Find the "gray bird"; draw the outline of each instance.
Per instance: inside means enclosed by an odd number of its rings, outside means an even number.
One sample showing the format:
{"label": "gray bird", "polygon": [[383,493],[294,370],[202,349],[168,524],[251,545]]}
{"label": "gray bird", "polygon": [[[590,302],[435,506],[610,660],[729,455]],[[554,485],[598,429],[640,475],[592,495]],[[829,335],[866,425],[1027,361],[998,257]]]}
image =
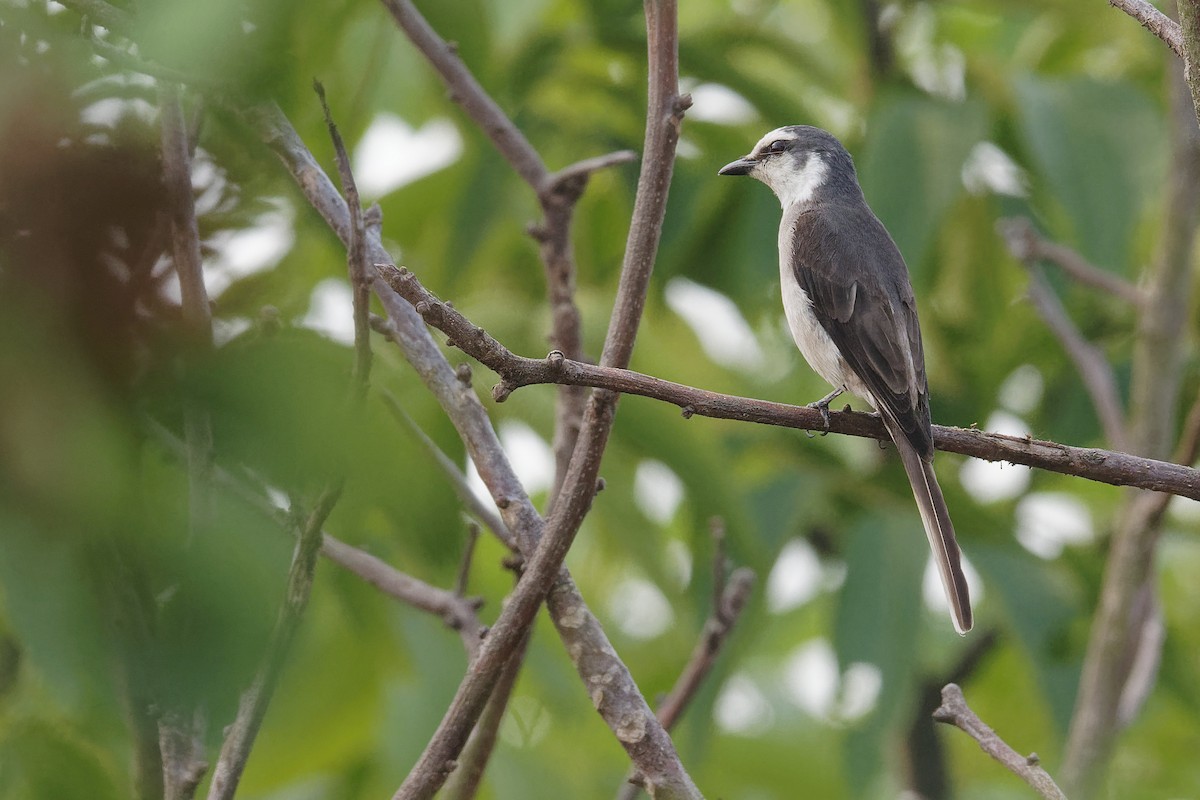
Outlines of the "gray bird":
{"label": "gray bird", "polygon": [[922,342],[914,295],[906,264],[890,235],[865,202],[850,154],[832,134],[811,126],[786,126],[770,132],[757,143],[750,154],[721,168],[719,175],[749,175],[771,187],[784,208],[779,234],[780,272],[785,313],[794,340],[809,365],[834,387],[831,393],[811,406],[820,409],[828,425],[828,405],[847,389],[876,408],[902,459],[959,634],[973,627],[969,593],[951,520],[932,466],[934,452]]}

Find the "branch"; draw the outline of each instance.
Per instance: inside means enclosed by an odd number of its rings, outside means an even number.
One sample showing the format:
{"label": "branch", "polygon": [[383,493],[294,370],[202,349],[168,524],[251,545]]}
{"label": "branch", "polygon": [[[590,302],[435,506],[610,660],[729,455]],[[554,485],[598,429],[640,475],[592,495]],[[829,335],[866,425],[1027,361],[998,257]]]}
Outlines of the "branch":
{"label": "branch", "polygon": [[[715,550],[713,561],[715,579],[713,608],[702,629],[700,637],[688,661],[670,692],[658,708],[656,715],[663,727],[669,731],[674,727],[708,675],[746,605],[756,580],[756,574],[749,568],[735,569],[726,580],[724,572],[727,565],[723,543],[723,528],[718,520],[713,521],[713,535]],[[635,770],[631,770],[617,796],[618,800],[633,800],[638,796],[643,779]]]}
{"label": "branch", "polygon": [[1110,445],[1119,450],[1128,450],[1128,437],[1123,410],[1113,369],[1102,351],[1083,337],[1042,275],[1036,262],[1042,258],[1057,263],[1070,275],[1083,283],[1100,287],[1132,303],[1135,308],[1141,308],[1143,297],[1139,290],[1091,265],[1070,249],[1048,241],[1038,235],[1027,218],[1000,219],[996,227],[1012,255],[1020,261],[1029,274],[1029,298],[1047,326],[1056,337],[1075,366],[1087,390]]}
{"label": "branch", "polygon": [[1011,254],[1028,266],[1037,261],[1047,261],[1056,265],[1065,273],[1080,283],[1103,291],[1128,303],[1135,308],[1141,307],[1145,301],[1145,293],[1133,284],[1089,262],[1075,250],[1047,239],[1039,234],[1029,219],[1025,217],[1008,217],[998,221],[995,226]]}
{"label": "branch", "polygon": [[[483,330],[426,290],[411,272],[386,265],[376,265],[381,279],[412,304],[428,323],[448,334],[456,346],[496,372],[503,379],[492,394],[501,401],[516,387],[542,383],[565,383],[590,386],[652,398],[679,406],[687,417],[695,415],[818,431],[826,430],[821,415],[817,409],[711,392],[622,369],[613,369],[570,361],[553,351],[546,359],[531,359],[515,355]],[[1190,467],[1107,450],[1074,447],[1047,441],[937,425],[933,427],[935,448],[991,461],[1005,461],[1115,485],[1150,489],[1200,500],[1200,472]],[[888,435],[875,415],[851,412],[830,412],[828,431],[886,441]]]}
{"label": "branch", "polygon": [[[1195,286],[1194,257],[1200,214],[1200,130],[1181,64],[1172,60],[1168,67],[1172,74],[1167,87],[1170,105],[1171,166],[1168,173],[1161,230],[1155,253],[1142,283],[1147,287],[1147,305],[1139,317],[1133,348],[1131,390],[1131,440],[1137,452],[1164,459],[1175,449],[1182,377],[1187,342],[1190,300]],[[1139,593],[1154,590],[1154,563],[1162,519],[1155,498],[1130,494],[1117,518],[1083,664],[1061,772],[1064,785],[1080,796],[1100,796],[1120,728],[1120,706],[1134,653],[1144,640],[1142,626],[1154,617],[1134,615]]]}
{"label": "branch", "polygon": [[1037,791],[1039,795],[1047,800],[1066,800],[1066,796],[1041,766],[1037,755],[1021,756],[1006,743],[969,708],[958,685],[950,683],[942,689],[942,705],[934,712],[933,717],[936,721],[956,726],[976,741],[983,751],[999,762],[1007,769]]}
{"label": "branch", "polygon": [[[375,556],[325,533],[322,540],[321,555],[397,600],[418,609],[439,617],[451,628],[459,632],[469,657],[474,653],[484,630],[476,613],[481,602],[476,598],[461,598],[446,590],[431,585],[398,570]],[[253,490],[243,481],[218,466],[213,470],[213,481],[268,517],[281,523],[280,528],[293,528],[286,512],[278,508],[261,493]],[[152,421],[146,425],[156,440],[178,459],[186,460],[186,446],[168,430]]]}
{"label": "branch", "polygon": [[300,528],[287,582],[285,597],[262,662],[250,686],[241,696],[235,720],[227,730],[209,790],[208,800],[232,800],[279,678],[311,591],[317,557],[322,545],[322,527],[341,494],[341,484],[325,488],[315,506]]}
{"label": "branch", "polygon": [[[494,508],[481,501],[469,485],[466,477],[459,468],[418,425],[390,393],[385,392],[382,396],[386,406],[395,418],[416,438],[449,481],[455,493],[471,515],[482,522],[508,549],[515,552],[519,551],[516,540]],[[466,370],[469,384],[469,366]],[[392,329],[387,328],[389,337]]]}
{"label": "branch", "polygon": [[1085,339],[1068,315],[1053,290],[1036,267],[1029,267],[1029,298],[1047,326],[1056,337],[1075,366],[1087,390],[1108,442],[1113,448],[1123,451],[1128,449],[1128,435],[1115,375],[1111,365],[1101,350]]}
{"label": "branch", "polygon": [[517,173],[539,192],[550,174],[538,154],[499,106],[485,91],[459,58],[456,47],[443,40],[409,0],[382,0],[384,4],[402,30],[436,70],[444,82],[451,97],[489,138]]}
{"label": "branch", "polygon": [[1110,5],[1126,13],[1162,41],[1181,59],[1185,59],[1184,38],[1179,24],[1174,21],[1145,0],[1109,0]]}
{"label": "branch", "polygon": [[[616,395],[599,390],[588,401],[581,431],[563,486],[536,550],[532,553],[516,590],[489,634],[438,729],[418,763],[395,795],[395,800],[431,797],[444,781],[451,762],[457,758],[495,683],[495,672],[502,667],[531,622],[559,572],[565,556],[593,499],[600,462],[615,416]],[[617,298],[600,363],[623,368],[631,355],[661,229],[681,117],[686,104],[678,95],[676,8],[673,0],[646,0],[650,76],[645,151]],[[592,692],[595,705],[646,777],[652,796],[699,797],[699,792],[681,766],[670,739],[654,719],[639,694],[630,706],[616,704],[601,684]],[[590,649],[569,650],[577,669],[588,680],[598,680],[618,660],[607,642],[593,634],[586,643]],[[560,580],[548,596],[552,611],[558,605],[555,622],[560,633],[579,627],[578,609],[563,605],[560,587],[572,589]]]}
{"label": "branch", "polygon": [[[380,278],[373,284],[394,328],[394,340],[455,426],[510,531],[514,533],[523,552],[531,553],[540,537],[543,524],[507,460],[487,416],[474,394],[464,388],[411,305],[393,292]],[[575,665],[585,679],[597,673],[584,670],[596,661],[584,656],[607,653],[608,698],[614,702],[600,710],[614,731],[623,724],[620,719],[605,712],[611,709],[626,709],[639,703],[653,724],[647,724],[644,738],[623,743],[633,762],[651,775],[672,775],[682,770],[676,754],[647,707],[626,667],[616,655],[606,635],[564,570],[549,601],[551,615],[568,651],[576,656]],[[344,242],[348,240],[348,214],[343,201],[280,110],[274,104],[240,109],[244,119],[280,158],[308,200]],[[376,264],[392,260],[380,241],[377,229],[368,230],[368,255]],[[498,666],[492,662],[488,680],[498,680]]]}
{"label": "branch", "polygon": [[[186,370],[196,355],[210,349],[213,342],[211,312],[205,284],[191,178],[191,153],[179,87],[171,82],[159,85],[162,177],[168,210],[173,261],[180,288],[183,332],[186,345],[183,362]],[[164,706],[159,721],[159,739],[162,758],[164,800],[191,800],[207,768],[203,739],[206,717],[203,707],[182,708],[160,697]],[[212,471],[213,467],[213,435],[209,412],[190,396],[184,401],[184,422],[189,490],[187,543],[192,542],[211,527],[213,519]]]}
{"label": "branch", "polygon": [[365,250],[365,229],[359,196],[348,156],[341,136],[333,119],[322,84],[314,79],[313,86],[321,105],[326,124],[334,149],[340,181],[350,217],[349,238],[347,249],[348,271],[353,293],[353,317],[356,358],[354,373],[359,398],[364,397],[368,387],[372,358],[369,322],[370,285]]}

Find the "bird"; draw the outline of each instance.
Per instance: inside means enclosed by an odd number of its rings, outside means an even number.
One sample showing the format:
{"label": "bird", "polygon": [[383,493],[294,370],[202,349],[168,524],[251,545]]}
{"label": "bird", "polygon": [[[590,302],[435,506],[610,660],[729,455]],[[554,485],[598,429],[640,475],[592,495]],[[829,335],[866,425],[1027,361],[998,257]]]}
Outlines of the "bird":
{"label": "bird", "polygon": [[719,176],[750,176],[767,185],[783,205],[778,239],[783,306],[792,338],[808,364],[834,388],[829,394],[809,406],[819,409],[828,428],[828,405],[846,390],[866,401],[878,413],[906,471],[958,634],[966,635],[973,623],[969,592],[953,525],[932,465],[934,453],[928,386],[916,303],[906,263],[892,237],[869,206],[859,185],[852,157],[840,141],[830,132],[809,125],[792,125],[774,129],[759,140],[749,154],[720,168]]}

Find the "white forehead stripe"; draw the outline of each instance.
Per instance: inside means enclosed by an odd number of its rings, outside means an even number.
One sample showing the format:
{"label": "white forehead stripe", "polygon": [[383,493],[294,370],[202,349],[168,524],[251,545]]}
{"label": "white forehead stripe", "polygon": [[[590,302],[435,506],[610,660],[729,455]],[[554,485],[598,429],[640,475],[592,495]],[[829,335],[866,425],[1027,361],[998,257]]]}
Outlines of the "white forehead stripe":
{"label": "white forehead stripe", "polygon": [[783,169],[772,169],[763,171],[761,178],[774,192],[785,209],[797,203],[805,203],[810,202],[815,191],[824,183],[829,171],[829,166],[820,154],[814,152],[809,154],[803,167],[799,170]]}
{"label": "white forehead stripe", "polygon": [[758,143],[753,148],[752,152],[757,153],[761,152],[766,146],[775,141],[784,140],[792,140],[797,138],[794,132],[790,131],[785,128],[778,128],[768,133],[760,139]]}

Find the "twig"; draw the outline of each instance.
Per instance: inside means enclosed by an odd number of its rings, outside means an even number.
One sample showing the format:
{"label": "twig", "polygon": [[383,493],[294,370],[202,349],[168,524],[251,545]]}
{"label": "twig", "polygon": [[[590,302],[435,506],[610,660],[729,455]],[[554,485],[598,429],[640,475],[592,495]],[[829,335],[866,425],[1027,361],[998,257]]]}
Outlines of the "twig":
{"label": "twig", "polygon": [[1084,338],[1067,313],[1037,267],[1029,267],[1029,298],[1047,326],[1056,337],[1075,366],[1087,390],[1108,442],[1114,449],[1124,451],[1128,449],[1128,435],[1114,372],[1111,365],[1101,350]]}
{"label": "twig", "polygon": [[[560,570],[562,562],[591,503],[602,454],[606,446],[615,413],[616,395],[602,391],[593,393],[585,411],[581,432],[560,494],[515,592],[487,637],[436,733],[394,799],[429,798],[444,782],[451,763],[458,756],[495,683],[495,676],[529,625]],[[681,116],[686,104],[678,95],[676,8],[673,0],[646,0],[650,78],[645,152],[618,294],[601,361],[604,365],[624,367],[631,354],[661,228]],[[670,797],[700,797],[699,793],[681,765],[668,736],[646,711],[644,698],[629,717],[626,709],[611,704],[603,686],[592,695],[596,706],[646,777],[652,796],[657,790]],[[616,654],[598,649],[570,651],[577,670],[589,680],[599,679]],[[560,631],[574,626],[560,614],[555,621]],[[599,644],[594,636],[587,644]]]}
{"label": "twig", "polygon": [[958,685],[950,683],[942,689],[942,705],[934,712],[933,717],[936,721],[956,726],[976,741],[984,752],[992,757],[1038,792],[1045,800],[1066,800],[1066,796],[1042,767],[1036,754],[1021,756],[1006,743],[969,708]]}
{"label": "twig", "polygon": [[531,626],[506,664],[482,714],[471,734],[455,769],[439,796],[444,800],[470,800],[475,797],[496,742],[497,736],[522,667],[533,632]]}
{"label": "twig", "polygon": [[[451,628],[459,632],[470,658],[477,648],[483,629],[476,612],[481,602],[476,598],[461,598],[446,590],[431,585],[400,571],[373,555],[324,533],[321,548],[321,555],[397,600],[415,608],[438,616]],[[280,523],[281,528],[292,528],[287,513],[274,505],[260,492],[254,490],[241,480],[218,466],[213,469],[213,484],[231,492],[252,507]],[[186,446],[168,430],[149,420],[146,426],[159,443],[178,459],[186,459]]]}
{"label": "twig", "polygon": [[400,27],[436,70],[446,85],[452,100],[460,105],[476,124],[491,140],[517,173],[532,186],[540,188],[545,182],[549,174],[539,155],[494,101],[483,89],[458,56],[455,48],[441,38],[409,0],[382,0],[384,5]]}
{"label": "twig", "polygon": [[[718,517],[711,522],[711,531],[714,544],[713,570],[714,576],[714,594],[712,610],[702,629],[700,637],[687,663],[670,692],[660,705],[656,713],[657,718],[667,731],[673,728],[709,673],[745,607],[756,580],[755,572],[748,568],[735,569],[727,578],[725,572],[728,566],[724,543],[724,524]],[[617,800],[634,800],[641,790],[643,779],[635,770],[631,770],[617,795]]]}
{"label": "twig", "polygon": [[206,727],[206,718],[202,709],[196,708],[188,712],[167,709],[159,718],[159,737],[163,774],[163,800],[191,800],[208,767],[204,754],[204,731]]}
{"label": "twig", "polygon": [[[1133,346],[1131,392],[1131,440],[1137,452],[1160,458],[1168,457],[1175,446],[1190,305],[1196,280],[1193,268],[1197,230],[1200,225],[1200,135],[1191,93],[1182,65],[1172,60],[1168,67],[1173,73],[1168,87],[1171,154],[1159,242],[1142,284],[1147,287],[1147,304],[1139,319]],[[1155,498],[1132,494],[1119,512],[1090,633],[1060,776],[1068,790],[1085,797],[1100,796],[1120,728],[1119,711],[1123,690],[1129,678],[1130,655],[1143,639],[1142,620],[1133,615],[1137,596],[1155,581],[1154,561],[1162,525]],[[1197,14],[1193,5],[1185,14]]]}
{"label": "twig", "polygon": [[[162,83],[159,87],[163,183],[168,206],[173,261],[180,288],[183,331],[187,346],[184,353],[184,366],[189,369],[195,356],[210,349],[213,343],[211,313],[204,278],[191,178],[190,147],[179,88],[176,84]],[[159,720],[159,733],[165,800],[191,800],[208,765],[204,758],[203,738],[206,716],[203,707],[177,708],[172,701],[159,700],[167,704]],[[212,476],[213,464],[213,440],[211,420],[207,410],[189,396],[184,403],[184,422],[189,490],[187,540],[189,544],[206,533],[212,524],[213,506]]]}
{"label": "twig", "polygon": [[480,526],[473,521],[469,521],[467,527],[467,538],[464,544],[464,549],[457,574],[454,589],[454,594],[459,597],[464,597],[467,590],[475,547],[480,535]]}
{"label": "twig", "polygon": [[466,477],[459,468],[418,425],[404,409],[390,392],[383,392],[381,395],[388,410],[419,442],[448,479],[453,489],[470,514],[481,521],[504,545],[514,552],[518,550],[516,540],[494,508],[486,505],[469,486]]}
{"label": "twig", "polygon": [[349,158],[339,131],[333,119],[322,84],[314,79],[313,88],[319,99],[328,131],[334,148],[339,177],[350,217],[349,238],[347,249],[348,271],[353,293],[353,317],[356,358],[354,373],[359,398],[365,395],[368,387],[372,358],[369,323],[370,283],[365,252],[365,230],[360,200]]}
{"label": "twig", "polygon": [[285,595],[262,662],[251,685],[242,694],[235,720],[227,730],[209,789],[208,800],[232,800],[269,704],[311,591],[317,557],[322,545],[322,527],[340,496],[341,484],[324,489],[317,501],[315,507],[300,527],[296,546],[289,571]]}
{"label": "twig", "polygon": [[999,220],[996,227],[1011,254],[1021,262],[1029,274],[1029,298],[1047,326],[1060,342],[1084,383],[1110,446],[1119,450],[1128,450],[1128,435],[1125,424],[1125,418],[1113,370],[1103,352],[1084,338],[1044,278],[1037,264],[1039,260],[1051,260],[1080,282],[1100,288],[1126,300],[1140,309],[1144,300],[1142,293],[1135,287],[1091,265],[1069,248],[1050,242],[1039,236],[1028,219],[1020,217]]}
{"label": "twig", "polygon": [[[823,418],[815,409],[707,391],[621,369],[613,369],[570,361],[553,351],[546,359],[530,359],[515,355],[483,330],[425,290],[410,272],[377,264],[381,277],[416,308],[430,324],[451,336],[456,345],[503,378],[492,394],[499,400],[507,397],[515,387],[543,383],[567,383],[592,386],[651,398],[679,406],[687,417],[694,415],[811,430],[824,430]],[[1200,500],[1200,472],[1187,466],[1107,450],[1073,447],[1052,442],[967,429],[935,425],[933,429],[935,448],[991,461],[1005,461],[1115,485],[1150,489]],[[830,412],[828,431],[886,441],[887,434],[876,416],[853,412]]]}
{"label": "twig", "polygon": [[1079,283],[1101,290],[1138,308],[1145,302],[1144,293],[1135,285],[1089,262],[1075,250],[1041,236],[1027,217],[1012,217],[999,220],[995,226],[1013,256],[1027,265],[1039,260],[1051,262]]}
{"label": "twig", "polygon": [[1110,5],[1126,13],[1162,41],[1181,59],[1185,59],[1184,40],[1180,25],[1168,17],[1146,0],[1109,0]]}

